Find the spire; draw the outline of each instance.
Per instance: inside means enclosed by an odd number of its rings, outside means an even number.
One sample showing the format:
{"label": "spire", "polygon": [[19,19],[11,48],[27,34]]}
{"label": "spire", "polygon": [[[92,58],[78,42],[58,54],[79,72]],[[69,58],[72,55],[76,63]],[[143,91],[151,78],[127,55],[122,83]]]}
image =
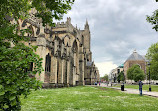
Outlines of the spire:
{"label": "spire", "polygon": [[66,22],[67,24],[71,24],[71,18],[69,17],[67,17],[67,21]]}
{"label": "spire", "polygon": [[88,25],[88,21],[86,17],[86,25]]}
{"label": "spire", "polygon": [[86,20],[85,29],[89,29],[89,26],[87,18]]}
{"label": "spire", "polygon": [[76,30],[77,28],[77,23],[76,25]]}

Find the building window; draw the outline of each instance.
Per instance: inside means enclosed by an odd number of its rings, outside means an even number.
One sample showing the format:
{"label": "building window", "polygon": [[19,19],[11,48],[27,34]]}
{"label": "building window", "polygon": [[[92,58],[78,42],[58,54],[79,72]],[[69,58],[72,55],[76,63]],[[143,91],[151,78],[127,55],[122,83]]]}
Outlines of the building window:
{"label": "building window", "polygon": [[84,47],[84,36],[82,34],[82,44]]}
{"label": "building window", "polygon": [[33,71],[33,62],[30,63],[29,71]]}
{"label": "building window", "polygon": [[31,24],[28,28],[30,32],[28,32],[28,37],[34,36],[33,26],[32,28]]}
{"label": "building window", "polygon": [[49,52],[47,56],[46,54],[45,67],[45,72],[51,72],[51,55],[50,57]]}
{"label": "building window", "polygon": [[116,69],[119,71],[117,71],[119,75],[120,72],[120,69]]}
{"label": "building window", "polygon": [[33,71],[33,62],[28,63],[29,65],[29,67],[27,68],[25,68],[25,72]]}

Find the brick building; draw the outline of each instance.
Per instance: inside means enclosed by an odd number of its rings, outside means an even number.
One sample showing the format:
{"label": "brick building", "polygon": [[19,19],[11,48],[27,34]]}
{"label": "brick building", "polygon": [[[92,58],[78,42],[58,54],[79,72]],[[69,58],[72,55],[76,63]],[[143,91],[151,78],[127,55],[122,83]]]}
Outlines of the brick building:
{"label": "brick building", "polygon": [[124,65],[124,72],[126,80],[127,80],[127,71],[132,65],[136,64],[140,66],[140,67],[144,72],[145,74],[146,72],[146,62],[144,57],[136,52],[136,50],[133,51],[133,52],[128,58],[125,62]]}

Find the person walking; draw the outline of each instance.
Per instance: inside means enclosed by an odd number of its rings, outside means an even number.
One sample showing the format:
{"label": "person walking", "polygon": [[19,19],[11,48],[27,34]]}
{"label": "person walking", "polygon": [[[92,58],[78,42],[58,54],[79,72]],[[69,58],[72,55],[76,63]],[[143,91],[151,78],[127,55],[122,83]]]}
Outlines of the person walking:
{"label": "person walking", "polygon": [[99,81],[99,85],[100,87],[100,83]]}
{"label": "person walking", "polygon": [[109,82],[108,80],[107,83],[107,87],[109,83]]}
{"label": "person walking", "polygon": [[139,80],[139,88],[140,96],[142,96],[142,88],[143,84],[141,80]]}

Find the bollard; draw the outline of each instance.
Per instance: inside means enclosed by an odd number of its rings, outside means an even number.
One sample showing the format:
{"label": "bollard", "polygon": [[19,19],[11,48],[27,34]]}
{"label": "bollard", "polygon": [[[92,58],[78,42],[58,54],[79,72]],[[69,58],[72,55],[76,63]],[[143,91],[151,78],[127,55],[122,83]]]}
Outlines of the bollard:
{"label": "bollard", "polygon": [[124,91],[124,84],[122,84],[121,87],[121,91]]}

